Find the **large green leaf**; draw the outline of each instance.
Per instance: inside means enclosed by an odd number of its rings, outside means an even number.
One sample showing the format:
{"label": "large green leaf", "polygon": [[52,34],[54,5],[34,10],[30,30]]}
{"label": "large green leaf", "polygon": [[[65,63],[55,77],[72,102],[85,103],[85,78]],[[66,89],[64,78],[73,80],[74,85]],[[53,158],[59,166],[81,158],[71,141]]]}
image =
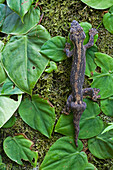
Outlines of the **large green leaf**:
{"label": "large green leaf", "polygon": [[41,48],[41,53],[45,55],[49,58],[55,61],[61,61],[65,59],[66,59],[66,55],[64,51],[66,40],[65,38],[60,36],[58,36],[51,38],[51,39],[44,43],[44,44]]}
{"label": "large green leaf", "polygon": [[108,55],[103,53],[98,52],[96,53],[95,54],[96,58],[95,61],[97,65],[97,66],[101,68],[101,73],[99,72],[95,72],[92,78],[93,80],[91,87],[95,88],[99,88],[100,90],[99,94],[101,95],[101,99],[103,99],[109,97],[113,95],[113,84],[112,86],[113,78],[113,58]]}
{"label": "large green leaf", "polygon": [[21,101],[22,97],[20,94],[18,97],[18,101],[14,101],[14,100],[8,97],[2,96],[0,96],[0,127],[2,127],[12,116],[19,106]]}
{"label": "large green leaf", "polygon": [[55,132],[60,133],[64,135],[70,136],[74,136],[74,129],[73,118],[73,114],[71,113],[68,115],[62,114],[59,119],[55,127]]}
{"label": "large green leaf", "polygon": [[94,61],[95,56],[95,52],[99,51],[98,50],[96,46],[94,46],[86,50],[86,64],[85,75],[89,76],[90,77],[94,72],[96,68],[96,65]]}
{"label": "large green leaf", "polygon": [[10,159],[21,165],[23,165],[23,164],[22,160],[29,161],[35,168],[37,164],[38,155],[38,152],[32,151],[31,148],[33,146],[33,142],[28,139],[25,135],[17,135],[19,136],[9,137],[8,137],[4,140],[3,147],[6,154]]}
{"label": "large green leaf", "polygon": [[100,9],[106,9],[113,5],[113,1],[111,0],[106,0],[108,1],[104,0],[80,0],[89,6],[93,7],[91,8]]}
{"label": "large green leaf", "polygon": [[2,57],[2,62],[7,73],[10,78],[21,90],[26,92],[27,93],[32,94],[32,90],[34,87],[37,81],[41,75],[47,65],[49,60],[40,53],[40,49],[43,43],[49,39],[50,39],[50,35],[46,29],[43,26],[39,25],[32,30],[26,35],[20,36],[13,36],[7,44],[4,49],[2,53],[3,59]]}
{"label": "large green leaf", "polygon": [[55,112],[54,108],[49,105],[48,101],[43,99],[44,98],[41,98],[37,95],[33,95],[32,98],[32,100],[26,98],[21,104],[19,108],[19,113],[21,117],[28,125],[34,129],[38,130],[39,131],[43,134],[48,137],[51,137],[51,133],[52,133],[55,121]]}
{"label": "large green leaf", "polygon": [[18,88],[17,88],[11,80],[7,78],[4,83],[2,87],[0,87],[0,95],[8,95],[21,94],[25,92],[23,92]]}
{"label": "large green leaf", "polygon": [[109,97],[108,99],[102,100],[100,101],[101,107],[101,109],[105,115],[113,117],[113,97]]}
{"label": "large green leaf", "polygon": [[30,8],[30,7],[34,0],[26,0],[28,1],[22,0],[17,0],[11,1],[13,0],[7,0],[7,4],[9,7],[10,8],[18,14],[21,18],[23,21],[23,16],[27,13]]}
{"label": "large green leaf", "polygon": [[8,128],[12,127],[15,123],[17,119],[16,118],[14,115],[1,127],[4,128]]}
{"label": "large green leaf", "polygon": [[[24,34],[26,33],[35,26],[39,22],[40,12],[39,8],[37,9],[36,7],[35,10],[33,6],[31,6],[31,7],[27,14],[24,16],[23,21],[23,23],[21,20],[19,16],[7,6],[2,4],[0,4],[0,9],[2,8],[1,12],[0,13],[0,18],[2,18],[3,16],[2,23],[1,32],[8,34]],[[5,12],[5,16],[4,14]]]}
{"label": "large green leaf", "polygon": [[111,131],[107,131],[106,133],[102,133],[97,136],[93,138],[88,140],[88,147],[91,153],[96,157],[100,159],[102,159],[113,158],[113,130],[109,130]]}
{"label": "large green leaf", "polygon": [[104,15],[103,19],[103,23],[105,27],[109,32],[113,34],[113,6],[112,6],[109,11],[109,12]]}
{"label": "large green leaf", "polygon": [[[86,99],[85,101],[87,105],[86,109],[83,113],[80,120],[80,126],[79,139],[85,139],[90,138],[97,135],[102,131],[103,127],[103,122],[99,116],[97,115],[101,112],[100,111],[98,104],[90,100]],[[73,114],[69,114],[71,115],[61,115],[61,116],[59,120],[56,125],[55,129],[55,133],[56,132],[66,135],[70,136],[74,136],[74,132],[73,119]]]}
{"label": "large green leaf", "polygon": [[83,146],[81,141],[78,141],[78,149],[75,145],[74,140],[72,137],[63,137],[59,139],[52,145],[44,159],[44,160],[41,165],[39,169],[42,170],[49,170],[51,169],[60,170],[64,169],[67,170],[71,169],[70,170],[74,169],[79,170],[83,170],[87,169],[86,167],[90,166],[91,168],[91,165],[88,165],[87,155],[83,152],[81,152]]}
{"label": "large green leaf", "polygon": [[83,139],[90,138],[99,134],[103,129],[104,125],[102,119],[97,115],[100,113],[100,109],[98,104],[88,99],[85,100],[85,101],[87,105],[87,107],[83,114],[82,114],[80,122],[80,129],[81,129],[79,134],[79,138]]}

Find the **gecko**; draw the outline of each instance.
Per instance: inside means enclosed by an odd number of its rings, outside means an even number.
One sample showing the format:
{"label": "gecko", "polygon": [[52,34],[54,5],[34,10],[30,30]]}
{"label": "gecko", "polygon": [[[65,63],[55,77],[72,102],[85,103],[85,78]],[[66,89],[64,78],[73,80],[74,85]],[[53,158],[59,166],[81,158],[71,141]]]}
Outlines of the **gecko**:
{"label": "gecko", "polygon": [[94,36],[98,33],[96,29],[93,28],[89,30],[89,37],[90,35],[89,42],[85,45],[83,45],[83,42],[86,36],[84,31],[83,30],[83,29],[76,20],[73,20],[71,24],[70,33],[70,39],[74,46],[72,50],[70,52],[71,45],[68,43],[66,43],[65,48],[64,50],[67,56],[68,57],[69,57],[73,56],[71,73],[70,78],[70,82],[72,90],[72,92],[70,96],[68,97],[66,105],[66,110],[69,114],[71,108],[73,115],[73,119],[75,131],[75,144],[78,148],[78,142],[79,129],[79,125],[80,119],[82,114],[86,108],[86,104],[87,103],[83,102],[83,97],[86,96],[90,96],[95,102],[99,97],[100,99],[100,95],[98,95],[98,94],[100,90],[95,88],[87,88],[83,89],[84,78],[85,74],[86,59],[85,52],[86,54],[86,49],[91,47],[94,43]]}

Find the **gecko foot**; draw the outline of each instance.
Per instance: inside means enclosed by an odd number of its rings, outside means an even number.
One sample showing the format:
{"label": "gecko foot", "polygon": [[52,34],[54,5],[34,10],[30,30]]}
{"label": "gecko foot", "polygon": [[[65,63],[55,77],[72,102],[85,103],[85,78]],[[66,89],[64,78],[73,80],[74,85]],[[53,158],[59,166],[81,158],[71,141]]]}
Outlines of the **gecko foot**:
{"label": "gecko foot", "polygon": [[95,28],[91,28],[89,31],[89,33],[90,37],[91,35],[95,36],[98,32]]}
{"label": "gecko foot", "polygon": [[70,43],[65,43],[65,46],[64,51],[65,53],[68,48],[68,51],[71,47]]}
{"label": "gecko foot", "polygon": [[86,96],[90,96],[93,101],[98,101],[96,100],[102,96],[98,95],[99,91],[100,93],[100,89],[94,88],[86,88],[84,89],[83,90],[83,96],[85,97]]}
{"label": "gecko foot", "polygon": [[100,93],[100,89],[95,88],[93,89],[94,91],[92,97],[93,102],[94,101],[98,101],[96,100],[102,96],[98,95],[99,91]]}
{"label": "gecko foot", "polygon": [[62,114],[69,115],[70,113],[65,110],[67,109],[63,109],[61,112]]}

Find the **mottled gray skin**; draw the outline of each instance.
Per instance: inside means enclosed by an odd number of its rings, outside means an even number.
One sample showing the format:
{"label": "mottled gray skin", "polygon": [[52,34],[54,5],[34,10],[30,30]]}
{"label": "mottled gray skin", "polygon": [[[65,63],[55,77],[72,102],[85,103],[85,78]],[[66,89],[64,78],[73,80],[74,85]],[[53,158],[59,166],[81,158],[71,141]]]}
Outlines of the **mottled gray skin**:
{"label": "mottled gray skin", "polygon": [[71,24],[70,33],[70,39],[72,42],[74,46],[73,50],[71,51],[69,51],[70,47],[70,43],[66,43],[66,46],[64,51],[66,52],[67,57],[69,57],[73,56],[72,66],[70,78],[70,82],[72,89],[72,94],[68,97],[66,105],[66,111],[69,112],[71,108],[72,112],[73,110],[74,118],[75,134],[75,142],[76,146],[78,146],[77,139],[78,141],[79,127],[79,122],[82,114],[86,108],[86,104],[87,103],[83,102],[83,96],[90,96],[94,101],[98,99],[101,96],[97,93],[101,90],[97,89],[89,88],[83,89],[84,78],[85,72],[85,65],[86,59],[85,55],[86,49],[91,47],[94,43],[94,35],[98,33],[96,29],[93,28],[89,30],[89,33],[90,37],[89,42],[85,45],[83,45],[83,42],[86,36],[84,32],[82,27],[80,26],[78,22],[74,20]]}

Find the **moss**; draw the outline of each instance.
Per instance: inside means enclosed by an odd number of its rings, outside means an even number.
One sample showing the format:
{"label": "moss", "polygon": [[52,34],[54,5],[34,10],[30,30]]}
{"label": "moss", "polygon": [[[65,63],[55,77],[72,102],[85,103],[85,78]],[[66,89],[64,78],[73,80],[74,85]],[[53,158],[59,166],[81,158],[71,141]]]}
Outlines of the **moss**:
{"label": "moss", "polygon": [[43,73],[43,74],[39,80],[39,82],[37,84],[35,92],[36,93],[40,94],[43,97],[48,98],[50,102],[54,105],[57,115],[58,117],[61,113],[61,111],[62,111],[67,99],[68,94],[69,96],[70,91],[69,74],[71,67],[71,65],[69,65],[69,62],[71,62],[70,58],[69,60],[64,61],[57,64],[58,69],[56,70],[58,71],[54,71],[50,74],[46,73]]}
{"label": "moss", "polygon": [[[101,23],[102,19],[102,10],[96,10],[89,7],[84,4],[79,0],[41,0],[40,5],[42,9],[42,12],[44,12],[44,16],[41,24],[50,32],[51,36],[55,36],[59,35],[62,36],[67,37],[70,28],[70,24],[74,19],[80,22],[86,21],[91,23],[95,29]],[[62,111],[65,106],[66,101],[71,91],[69,80],[71,67],[71,59],[68,59],[62,62],[58,63],[57,62],[58,70],[53,72],[49,74],[44,72],[35,87],[33,93],[37,93],[44,97],[48,98],[55,108],[57,117],[56,120],[57,121]],[[18,119],[13,127],[9,129],[1,129],[0,138],[1,136],[2,142],[0,139],[0,148],[2,148],[2,144],[4,139],[8,136],[12,136],[18,133],[25,133],[28,138],[34,142],[34,149],[38,150],[39,154],[39,164],[41,163],[45,155],[50,147],[61,135],[57,134],[53,132],[51,139],[48,139],[38,132],[34,130],[24,123],[16,112],[16,116]],[[97,44],[100,51],[108,54],[113,56],[112,46],[112,42],[113,36],[101,25],[98,30],[99,32],[99,38]],[[26,163],[24,162],[25,166],[20,166],[10,160],[1,149],[0,151],[1,156],[2,154],[3,162],[7,164],[7,169],[10,170],[24,169],[31,170],[32,168],[28,162]],[[113,160],[100,160],[96,158],[90,153],[88,155],[89,161],[96,165],[98,169],[110,169],[113,165]],[[85,86],[87,86],[87,80],[85,80]]]}

